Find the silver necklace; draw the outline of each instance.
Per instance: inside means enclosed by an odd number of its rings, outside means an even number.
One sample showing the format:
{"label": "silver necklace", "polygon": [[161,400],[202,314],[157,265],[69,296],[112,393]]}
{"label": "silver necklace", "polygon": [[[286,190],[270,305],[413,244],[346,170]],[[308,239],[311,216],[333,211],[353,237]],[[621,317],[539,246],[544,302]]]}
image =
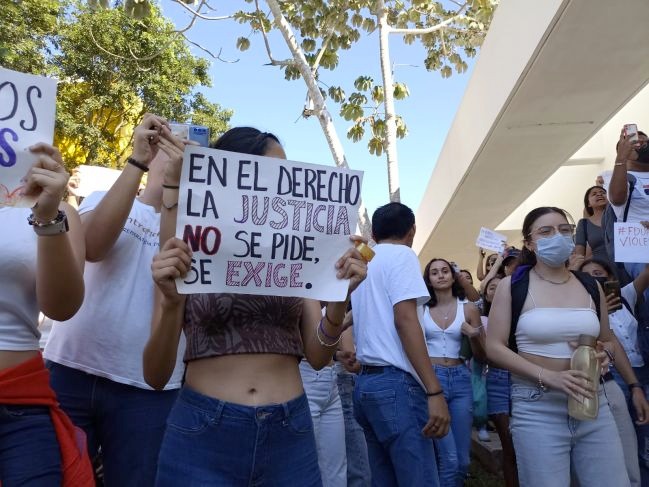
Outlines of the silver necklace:
{"label": "silver necklace", "polygon": [[552,284],[555,285],[561,285],[567,283],[570,279],[572,275],[573,274],[569,273],[568,277],[564,280],[560,282],[553,281],[544,277],[533,268],[534,273],[542,280]]}
{"label": "silver necklace", "polygon": [[443,312],[442,310],[441,314],[444,315],[445,325],[448,320],[448,317],[450,313],[455,306],[455,305],[454,301],[449,307],[448,305],[446,312]]}

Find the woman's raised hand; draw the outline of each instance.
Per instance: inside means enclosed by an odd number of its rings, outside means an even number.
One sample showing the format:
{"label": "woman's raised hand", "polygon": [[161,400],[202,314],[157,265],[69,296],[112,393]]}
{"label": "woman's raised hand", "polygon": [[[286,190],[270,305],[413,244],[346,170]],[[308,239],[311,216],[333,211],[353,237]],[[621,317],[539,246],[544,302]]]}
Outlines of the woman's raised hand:
{"label": "woman's raised hand", "polygon": [[[348,295],[352,293],[365,278],[367,274],[367,264],[357,249],[354,247],[347,250],[343,256],[336,262],[335,266],[337,270],[337,277],[340,279],[349,279],[349,284]],[[356,235],[350,236],[350,238],[355,244],[360,242],[367,243],[366,239]]]}
{"label": "woman's raised hand", "polygon": [[49,144],[39,143],[28,149],[38,158],[29,170],[24,179],[25,185],[22,190],[23,196],[37,199],[33,209],[33,213],[36,220],[40,222],[48,222],[54,220],[58,214],[58,210],[68,183],[69,175],[64,166],[61,154],[57,148]]}
{"label": "woman's raised hand", "polygon": [[191,268],[191,264],[192,252],[188,245],[183,241],[174,237],[166,241],[160,252],[154,258],[151,266],[153,279],[157,287],[168,301],[174,302],[178,301],[182,298],[178,293],[176,288],[175,279],[185,277]]}

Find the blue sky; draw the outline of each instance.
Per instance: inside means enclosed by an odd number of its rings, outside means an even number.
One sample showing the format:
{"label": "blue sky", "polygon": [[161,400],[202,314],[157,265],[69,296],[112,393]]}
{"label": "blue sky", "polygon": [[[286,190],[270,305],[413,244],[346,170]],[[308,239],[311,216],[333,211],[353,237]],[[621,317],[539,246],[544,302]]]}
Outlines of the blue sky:
{"label": "blue sky", "polygon": [[[250,29],[231,20],[209,21],[199,19],[188,33],[189,38],[230,60],[240,59],[235,64],[212,61],[210,72],[214,87],[200,90],[211,100],[234,110],[231,125],[250,125],[276,134],[281,139],[290,160],[332,165],[333,160],[319,123],[315,118],[305,119],[301,117],[306,95],[304,80],[286,81],[279,67],[265,66],[268,60],[261,36],[252,36],[250,50],[241,52],[236,49],[236,38],[249,35]],[[428,72],[423,66],[424,50],[416,44],[406,46],[398,36],[392,36],[390,45],[395,81],[405,82],[409,86],[410,97],[397,103],[397,113],[404,118],[409,130],[408,137],[398,141],[398,150],[402,201],[416,211],[420,202],[449,128],[460,102],[473,66],[471,59],[468,72],[444,80],[438,72]],[[338,105],[329,99],[328,106],[351,168],[364,171],[363,199],[370,213],[379,206],[388,202],[387,166],[385,156],[377,157],[368,153],[366,140],[355,143],[345,137],[351,123],[338,116]],[[377,32],[364,36],[350,51],[340,51],[340,62],[335,71],[320,70],[320,80],[327,85],[339,85],[349,93],[353,88],[353,80],[360,75],[368,75],[380,82],[380,70]],[[161,2],[164,13],[181,28],[190,20],[190,14],[171,2]],[[274,58],[283,59],[291,57],[279,33],[274,32],[270,39]],[[195,55],[204,55],[200,49],[191,48]],[[217,16],[231,12],[216,12]]]}

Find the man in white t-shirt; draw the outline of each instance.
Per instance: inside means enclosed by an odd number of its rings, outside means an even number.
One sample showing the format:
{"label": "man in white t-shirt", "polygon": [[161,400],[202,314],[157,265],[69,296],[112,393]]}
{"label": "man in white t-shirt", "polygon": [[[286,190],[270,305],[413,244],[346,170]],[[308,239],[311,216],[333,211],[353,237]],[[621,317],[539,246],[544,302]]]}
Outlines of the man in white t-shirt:
{"label": "man in white t-shirt", "polygon": [[[608,196],[610,203],[614,210],[618,221],[623,222],[649,222],[649,147],[647,135],[643,132],[638,131],[638,141],[633,143],[623,130],[616,148],[617,154],[608,190]],[[644,270],[646,263],[624,263],[624,267],[633,280]],[[629,176],[635,178],[632,192],[629,191],[631,186]],[[645,300],[649,299],[649,293],[645,292]]]}
{"label": "man in white t-shirt", "polygon": [[[173,377],[165,391],[153,391],[143,380],[142,353],[150,333],[154,291],[150,268],[153,257],[159,250],[160,211],[164,170],[169,157],[158,145],[165,120],[148,114],[135,130],[133,153],[118,179],[108,192],[96,192],[86,197],[79,208],[86,242],[85,297],[82,307],[73,318],[63,323],[54,322],[44,353],[51,376],[51,384],[63,409],[76,425],[85,430],[90,457],[94,459],[101,447],[105,486],[154,486],[158,454],[165,429],[167,417],[182,382],[184,340],[181,345]],[[140,196],[136,198],[143,173],[148,171],[147,185]]]}
{"label": "man in white t-shirt", "polygon": [[354,413],[365,434],[374,486],[386,485],[439,486],[432,438],[446,436],[450,418],[445,400],[429,359],[421,323],[422,305],[430,298],[423,280],[418,260],[411,248],[415,232],[414,215],[411,209],[401,203],[390,203],[377,209],[372,218],[372,234],[377,244],[373,249],[376,254],[368,266],[367,278],[352,294],[353,327],[357,359],[362,365],[354,389]]}

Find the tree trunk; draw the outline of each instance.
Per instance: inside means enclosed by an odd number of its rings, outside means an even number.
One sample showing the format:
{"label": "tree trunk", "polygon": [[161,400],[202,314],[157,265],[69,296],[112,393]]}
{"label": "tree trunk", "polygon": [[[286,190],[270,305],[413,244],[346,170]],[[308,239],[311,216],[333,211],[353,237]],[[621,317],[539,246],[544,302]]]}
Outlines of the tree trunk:
{"label": "tree trunk", "polygon": [[[330,114],[327,110],[324,98],[318,87],[315,76],[308,63],[301,47],[297,41],[288,22],[283,15],[277,0],[267,0],[274,19],[275,24],[280,31],[289,49],[307,87],[309,95],[314,104],[314,112],[317,116],[337,167],[349,168],[342,145],[338,136]],[[359,227],[363,236],[369,239],[371,235],[371,225],[366,208],[361,200],[359,208]]]}
{"label": "tree trunk", "polygon": [[379,27],[380,55],[380,60],[383,83],[386,132],[384,140],[384,147],[387,160],[388,180],[390,199],[391,202],[400,202],[400,188],[398,167],[396,125],[396,113],[394,103],[394,85],[391,68],[389,48],[389,36],[391,28],[388,23],[387,16],[387,11],[384,0],[377,0],[377,19]]}

